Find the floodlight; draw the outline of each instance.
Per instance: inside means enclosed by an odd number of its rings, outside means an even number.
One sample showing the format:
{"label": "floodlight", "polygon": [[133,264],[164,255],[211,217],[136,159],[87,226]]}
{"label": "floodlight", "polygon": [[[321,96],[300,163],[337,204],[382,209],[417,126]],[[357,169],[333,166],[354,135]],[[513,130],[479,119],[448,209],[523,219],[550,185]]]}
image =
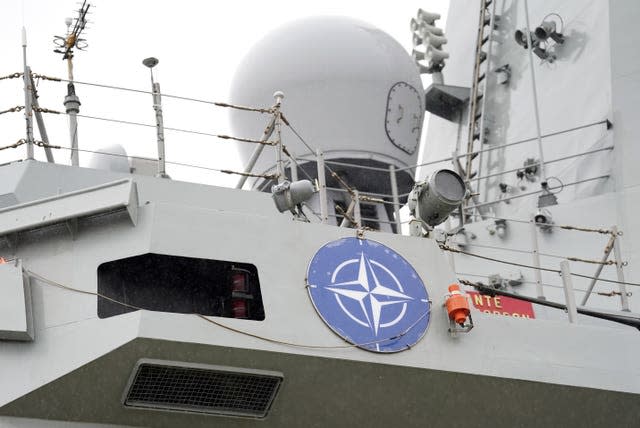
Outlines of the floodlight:
{"label": "floodlight", "polygon": [[553,222],[551,214],[548,210],[544,209],[539,209],[536,213],[534,217],[534,221],[537,226],[539,226],[541,230],[546,231],[551,231],[552,229]]}
{"label": "floodlight", "polygon": [[564,36],[556,31],[556,23],[553,21],[543,21],[534,31],[536,37],[540,40],[547,40],[549,37],[557,43],[561,45],[564,41]]}
{"label": "floodlight", "polygon": [[525,29],[517,29],[514,34],[514,38],[517,44],[521,46],[525,49],[528,49],[529,45],[528,44],[530,39],[533,47],[539,46],[539,41],[534,35],[530,33]]}
{"label": "floodlight", "polygon": [[468,195],[467,189],[463,180],[456,172],[446,169],[440,169],[431,174],[427,181],[416,183],[409,196],[409,208],[412,214],[424,222],[427,226],[435,226],[445,221],[448,216],[459,206]]}
{"label": "floodlight", "polygon": [[292,182],[286,181],[271,187],[272,197],[278,210],[282,212],[289,210],[295,214],[295,209],[297,205],[308,200],[315,193],[315,189],[312,183],[308,180],[301,180]]}

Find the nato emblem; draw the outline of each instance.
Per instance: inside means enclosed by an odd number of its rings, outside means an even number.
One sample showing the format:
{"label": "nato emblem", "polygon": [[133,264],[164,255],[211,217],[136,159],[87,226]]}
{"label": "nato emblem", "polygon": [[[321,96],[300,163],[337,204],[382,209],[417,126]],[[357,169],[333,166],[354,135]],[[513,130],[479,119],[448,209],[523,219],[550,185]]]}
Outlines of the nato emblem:
{"label": "nato emblem", "polygon": [[426,288],[415,270],[402,256],[383,244],[368,239],[345,238],[328,243],[318,250],[310,263],[307,274],[308,293],[319,315],[332,330],[347,341],[363,349],[371,351],[389,353],[409,349],[423,337],[429,323],[430,302]]}

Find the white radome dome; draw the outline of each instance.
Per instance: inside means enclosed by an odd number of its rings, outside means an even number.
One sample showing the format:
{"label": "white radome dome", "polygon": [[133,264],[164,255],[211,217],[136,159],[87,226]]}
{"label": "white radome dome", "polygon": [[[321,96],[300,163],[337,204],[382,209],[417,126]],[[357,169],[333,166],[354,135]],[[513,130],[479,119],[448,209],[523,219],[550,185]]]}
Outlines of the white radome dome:
{"label": "white radome dome", "polygon": [[[285,96],[282,105],[283,114],[312,147],[323,150],[327,159],[365,159],[399,167],[416,164],[424,111],[424,91],[416,64],[402,46],[388,34],[371,25],[354,19],[342,17],[313,17],[292,22],[277,29],[255,44],[248,52],[238,68],[233,80],[230,97],[232,103],[249,106],[266,107],[274,104],[273,92],[282,91]],[[231,109],[231,125],[233,134],[240,137],[257,138],[261,136],[270,118],[266,115]],[[297,156],[306,155],[310,151],[283,125],[283,143]],[[275,161],[275,151],[267,148],[253,171],[261,173],[273,168]],[[247,144],[239,144],[242,161],[246,164],[255,146]]]}

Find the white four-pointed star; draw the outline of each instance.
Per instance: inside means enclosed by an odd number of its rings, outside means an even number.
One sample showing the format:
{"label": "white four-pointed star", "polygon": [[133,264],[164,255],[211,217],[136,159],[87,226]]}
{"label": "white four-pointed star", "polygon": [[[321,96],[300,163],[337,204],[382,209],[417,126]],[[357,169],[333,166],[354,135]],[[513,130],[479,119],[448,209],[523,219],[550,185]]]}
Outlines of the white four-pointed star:
{"label": "white four-pointed star", "polygon": [[[397,304],[403,304],[410,300],[414,300],[410,296],[381,284],[373,269],[370,261],[362,253],[359,262],[357,279],[332,284],[326,287],[336,294],[357,301],[366,319],[369,326],[373,328],[376,335],[380,326],[381,315],[385,306]],[[376,297],[384,297],[381,299]],[[369,281],[372,280],[373,284]]]}

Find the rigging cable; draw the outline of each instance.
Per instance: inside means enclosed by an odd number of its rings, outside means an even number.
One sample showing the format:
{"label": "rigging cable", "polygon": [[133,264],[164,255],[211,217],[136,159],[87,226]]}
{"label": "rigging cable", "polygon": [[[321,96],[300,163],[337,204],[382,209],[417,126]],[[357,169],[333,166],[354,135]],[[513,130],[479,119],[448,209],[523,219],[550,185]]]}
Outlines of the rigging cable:
{"label": "rigging cable", "polygon": [[[553,227],[568,230],[573,230],[577,231],[597,233],[602,234],[614,234],[611,230],[603,228],[594,228],[582,226],[578,226],[555,224],[546,224],[545,222],[544,227]],[[509,218],[497,216],[488,216],[488,215],[484,217],[487,219],[505,220],[511,222],[530,224],[533,220],[517,219]],[[623,232],[618,232],[617,235],[621,236]]]}
{"label": "rigging cable", "polygon": [[[185,314],[186,315],[192,315],[224,329],[247,336],[272,343],[294,347],[316,349],[348,349],[386,342],[397,339],[407,334],[413,327],[430,313],[432,305],[430,304],[428,309],[412,324],[406,329],[400,333],[392,337],[377,340],[364,343],[354,344],[326,346],[328,345],[313,345],[301,344],[267,337],[236,328],[212,319],[202,314],[197,313]],[[24,272],[29,276],[49,285],[69,291],[94,296],[105,299],[115,304],[136,310],[148,310],[142,307],[126,303],[97,292],[89,291],[76,288],[65,285],[47,278],[32,271],[25,269]]]}
{"label": "rigging cable", "polygon": [[[276,177],[273,175],[253,174],[225,169],[221,169],[186,163],[180,162],[166,161],[167,164],[194,168],[229,174],[241,175],[249,177],[272,179]],[[46,144],[41,141],[34,141],[35,144],[40,147],[46,147],[54,149],[59,149],[105,155],[144,160],[149,160],[149,158],[124,154],[99,151],[86,149],[72,148],[71,147]],[[5,148],[9,148],[20,144],[17,143],[10,146],[6,146]]]}
{"label": "rigging cable", "polygon": [[[441,244],[440,247],[443,251],[448,251],[462,254],[490,261],[536,270],[560,274],[562,272],[558,269],[554,269],[534,266],[503,260],[468,252],[462,250],[449,247],[445,245]],[[640,283],[626,282],[601,278],[597,278],[592,276],[571,272],[570,274],[573,276],[589,279],[595,279],[599,281],[617,284],[635,286],[640,287]]]}
{"label": "rigging cable", "polygon": [[[541,256],[579,262],[594,264],[610,265],[614,265],[617,263],[615,261],[611,260],[606,261],[587,259],[576,257],[568,256],[570,257],[546,253],[536,252]],[[495,246],[479,244],[473,244],[469,243],[464,245],[471,247],[485,248],[496,250],[513,252],[525,254],[534,254],[534,252],[529,250],[515,249],[512,248]]]}
{"label": "rigging cable", "polygon": [[[218,106],[219,107],[229,108],[247,111],[257,112],[265,114],[273,114],[273,108],[257,108],[231,104],[229,103],[206,100],[195,98],[162,93],[162,97],[195,102]],[[71,82],[75,84],[97,87],[101,88],[119,90],[129,92],[144,94],[154,94],[150,91],[104,84],[74,80],[73,82],[67,79],[52,77],[34,73],[34,78],[60,82]]]}
{"label": "rigging cable", "polygon": [[[336,172],[325,162],[324,167],[328,170],[332,177],[336,179],[341,186],[349,193],[352,198],[356,198],[356,193],[354,189],[349,186],[340,175]],[[315,156],[316,151],[312,148],[291,124],[283,114],[281,114],[282,120],[287,126],[294,134],[306,147],[310,152],[312,156]],[[365,202],[381,202],[386,203],[388,202],[378,198],[372,198],[368,196],[358,195],[357,200]]]}

